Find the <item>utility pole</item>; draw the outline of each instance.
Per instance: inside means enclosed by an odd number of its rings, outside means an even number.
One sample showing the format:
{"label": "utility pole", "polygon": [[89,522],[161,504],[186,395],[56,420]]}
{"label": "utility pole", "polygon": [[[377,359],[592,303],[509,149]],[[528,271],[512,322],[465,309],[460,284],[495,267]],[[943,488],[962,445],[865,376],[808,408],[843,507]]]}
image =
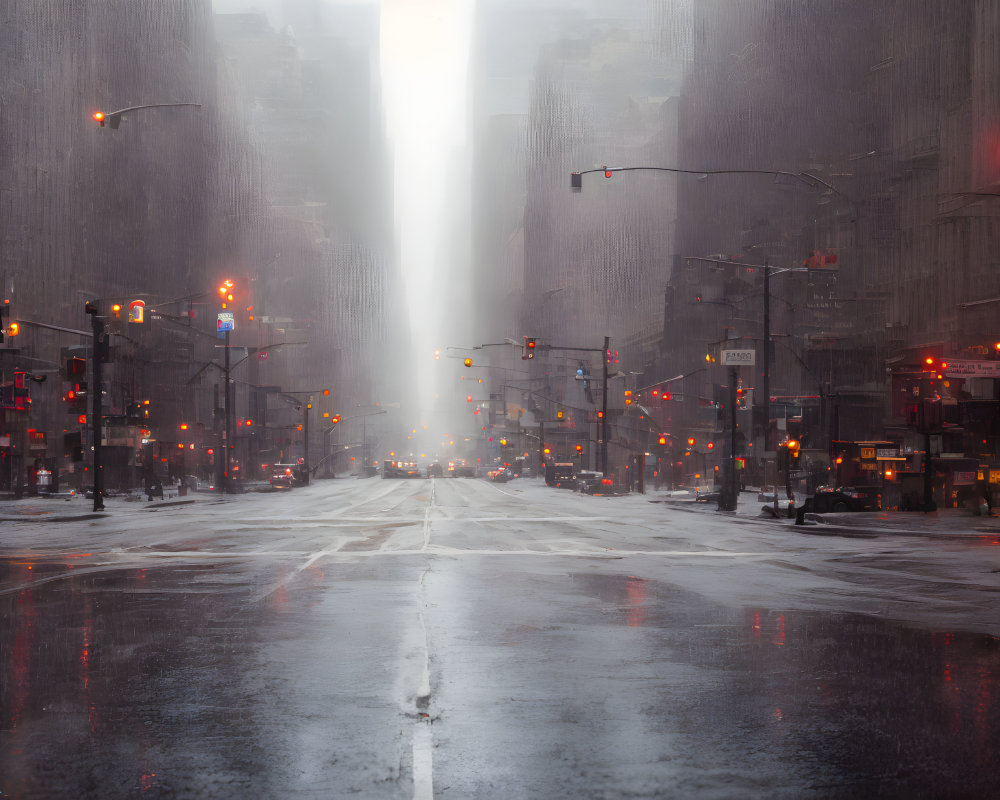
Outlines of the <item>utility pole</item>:
{"label": "utility pole", "polygon": [[85,308],[86,313],[91,316],[93,338],[92,353],[92,429],[94,462],[93,491],[93,512],[105,511],[103,499],[102,440],[102,362],[106,341],[104,327],[104,317],[100,316],[96,304],[87,301]]}
{"label": "utility pole", "polygon": [[763,409],[759,416],[759,422],[761,437],[762,452],[766,452],[766,443],[762,440],[766,438],[769,422],[770,395],[769,390],[770,342],[770,266],[766,258],[763,270],[764,274],[763,297],[764,306],[763,311],[763,336],[764,342],[763,365],[761,385],[762,403]]}
{"label": "utility pole", "polygon": [[610,337],[605,336],[602,357],[603,372],[602,389],[601,445],[601,472],[607,478],[608,462],[607,419],[608,377],[608,352],[610,345]]}

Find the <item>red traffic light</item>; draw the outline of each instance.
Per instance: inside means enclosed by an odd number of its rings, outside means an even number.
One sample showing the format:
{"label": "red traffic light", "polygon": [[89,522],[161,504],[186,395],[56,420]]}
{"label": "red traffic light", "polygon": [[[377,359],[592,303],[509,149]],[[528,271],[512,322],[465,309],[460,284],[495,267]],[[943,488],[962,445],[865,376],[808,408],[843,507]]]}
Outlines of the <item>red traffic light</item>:
{"label": "red traffic light", "polygon": [[710,450],[714,449],[714,442],[708,442],[706,445],[706,449]]}
{"label": "red traffic light", "polygon": [[87,423],[87,418],[85,414],[82,414],[78,416],[78,423],[82,425]]}
{"label": "red traffic light", "polygon": [[690,437],[687,439],[687,443],[689,447],[693,447],[696,443],[696,439],[694,437]]}
{"label": "red traffic light", "polygon": [[582,445],[578,444],[574,447],[577,453],[581,453],[583,449]]}
{"label": "red traffic light", "polygon": [[471,403],[473,399],[471,395],[467,395],[466,397],[466,401],[470,403]]}
{"label": "red traffic light", "polygon": [[340,423],[339,422],[341,418],[339,414],[337,414],[331,417],[331,423],[334,424]]}
{"label": "red traffic light", "polygon": [[658,439],[658,444],[661,445],[666,445],[667,443],[667,439],[665,435],[661,435]]}

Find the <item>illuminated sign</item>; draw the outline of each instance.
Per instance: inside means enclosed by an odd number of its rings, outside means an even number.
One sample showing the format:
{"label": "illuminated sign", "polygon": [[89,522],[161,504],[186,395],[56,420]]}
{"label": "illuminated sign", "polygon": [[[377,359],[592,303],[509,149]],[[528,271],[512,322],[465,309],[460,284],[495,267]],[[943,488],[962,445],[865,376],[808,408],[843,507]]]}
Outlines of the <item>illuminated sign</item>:
{"label": "illuminated sign", "polygon": [[128,321],[131,323],[144,323],[145,306],[145,302],[141,300],[134,300],[129,303],[128,310]]}

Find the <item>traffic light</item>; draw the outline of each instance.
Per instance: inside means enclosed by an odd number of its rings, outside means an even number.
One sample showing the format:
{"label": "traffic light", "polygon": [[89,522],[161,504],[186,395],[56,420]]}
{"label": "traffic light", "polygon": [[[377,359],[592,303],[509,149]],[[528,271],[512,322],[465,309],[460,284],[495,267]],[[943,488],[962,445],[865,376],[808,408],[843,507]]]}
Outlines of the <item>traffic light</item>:
{"label": "traffic light", "polygon": [[667,437],[664,435],[660,435],[658,438],[658,444],[661,446],[665,446],[667,443]]}
{"label": "traffic light", "polygon": [[225,309],[228,303],[233,301],[234,282],[229,279],[225,279],[218,288],[222,308]]}
{"label": "traffic light", "polygon": [[689,437],[687,440],[687,445],[690,447],[694,447],[696,444],[696,439],[693,437]]}
{"label": "traffic light", "polygon": [[576,446],[575,444],[575,449],[578,454],[582,453],[583,448],[581,444],[577,444]]}
{"label": "traffic light", "polygon": [[522,360],[526,360],[534,358],[536,346],[536,338],[523,337]]}
{"label": "traffic light", "polygon": [[473,359],[471,358],[465,358],[463,363],[466,368],[471,367],[473,364]]}
{"label": "traffic light", "polygon": [[98,123],[101,128],[105,127],[105,122],[109,123],[111,128],[115,130],[119,128],[122,118],[122,113],[114,113],[106,114],[98,109],[92,114],[92,118]]}
{"label": "traffic light", "polygon": [[924,372],[932,373],[932,377],[935,377],[940,380],[944,378],[943,371],[949,366],[946,361],[937,359],[931,356],[926,356],[923,361],[922,368]]}
{"label": "traffic light", "polygon": [[706,445],[706,449],[709,450],[713,450],[715,446],[714,442],[707,442]]}
{"label": "traffic light", "polygon": [[335,424],[334,425],[338,424],[341,418],[340,414],[336,414],[331,417],[331,424]]}
{"label": "traffic light", "polygon": [[67,403],[67,409],[70,414],[82,414],[86,412],[87,406],[87,383],[82,381],[74,383],[67,393],[65,398]]}
{"label": "traffic light", "polygon": [[631,390],[624,390],[625,405],[631,405],[633,402],[632,398],[632,394],[633,394]]}
{"label": "traffic light", "polygon": [[786,444],[790,461],[790,463],[797,463],[801,447],[800,442],[794,439],[790,439]]}

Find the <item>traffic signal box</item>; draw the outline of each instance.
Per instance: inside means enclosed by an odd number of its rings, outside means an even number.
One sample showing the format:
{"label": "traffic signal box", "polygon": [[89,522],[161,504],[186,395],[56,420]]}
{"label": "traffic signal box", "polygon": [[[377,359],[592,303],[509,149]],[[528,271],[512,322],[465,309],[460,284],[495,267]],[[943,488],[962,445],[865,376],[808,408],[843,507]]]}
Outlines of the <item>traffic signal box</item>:
{"label": "traffic signal box", "polygon": [[29,394],[27,379],[27,373],[22,371],[15,371],[13,374],[13,397],[14,409],[20,411],[26,411],[30,409],[31,401]]}
{"label": "traffic signal box", "polygon": [[85,381],[74,382],[71,388],[67,392],[65,398],[67,405],[67,409],[68,413],[79,415],[85,414],[87,410],[87,385]]}

